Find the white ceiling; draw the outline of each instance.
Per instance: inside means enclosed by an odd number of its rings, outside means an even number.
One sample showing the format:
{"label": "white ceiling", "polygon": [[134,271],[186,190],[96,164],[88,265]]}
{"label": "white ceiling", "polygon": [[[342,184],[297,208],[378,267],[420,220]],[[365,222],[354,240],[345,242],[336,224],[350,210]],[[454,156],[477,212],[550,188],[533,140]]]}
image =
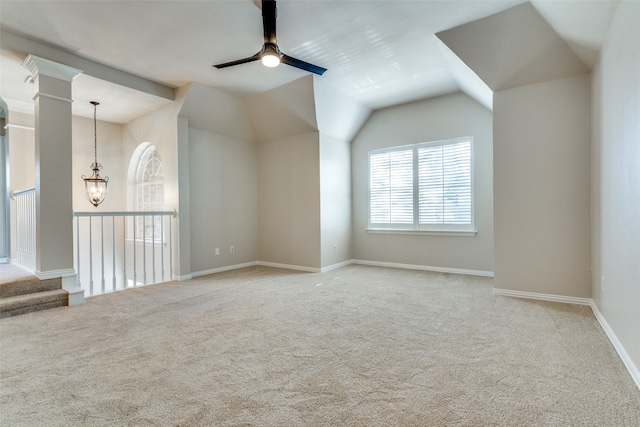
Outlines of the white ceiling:
{"label": "white ceiling", "polygon": [[[256,0],[200,1],[122,1],[116,0],[60,1],[0,0],[0,29],[4,32],[44,45],[38,55],[45,58],[49,47],[172,87],[194,82],[237,94],[251,94],[269,90],[305,76],[307,72],[283,65],[271,70],[256,62],[219,70],[211,65],[253,55],[263,46],[260,4]],[[434,34],[502,11],[524,2],[520,0],[386,0],[279,0],[278,6],[277,34],[279,47],[284,53],[329,69],[320,79],[370,108],[375,109],[463,89],[471,93],[482,81],[459,70],[465,66],[445,49]],[[588,68],[593,65],[619,0],[539,0],[531,3]],[[93,113],[89,100],[100,100],[99,119],[123,123],[169,102],[163,98],[95,77],[96,73],[80,75],[73,84],[74,114],[91,117]],[[23,82],[29,73],[21,65],[26,52],[16,51],[2,41],[0,95],[11,109],[28,111],[32,104],[33,86]]]}

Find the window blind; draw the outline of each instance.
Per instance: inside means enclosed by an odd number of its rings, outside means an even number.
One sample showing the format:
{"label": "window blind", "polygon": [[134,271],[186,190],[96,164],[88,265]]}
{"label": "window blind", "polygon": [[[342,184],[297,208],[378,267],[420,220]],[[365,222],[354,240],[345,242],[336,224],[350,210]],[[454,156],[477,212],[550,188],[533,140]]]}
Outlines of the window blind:
{"label": "window blind", "polygon": [[370,224],[374,227],[424,230],[456,227],[461,225],[464,229],[473,227],[472,158],[472,138],[466,137],[452,140],[424,143],[373,151],[369,153],[369,164]]}
{"label": "window blind", "polygon": [[413,150],[394,151],[370,155],[370,209],[372,223],[387,224],[413,224],[413,205]]}
{"label": "window blind", "polygon": [[419,224],[471,224],[471,149],[469,141],[459,143],[428,147],[418,149],[419,180]]}

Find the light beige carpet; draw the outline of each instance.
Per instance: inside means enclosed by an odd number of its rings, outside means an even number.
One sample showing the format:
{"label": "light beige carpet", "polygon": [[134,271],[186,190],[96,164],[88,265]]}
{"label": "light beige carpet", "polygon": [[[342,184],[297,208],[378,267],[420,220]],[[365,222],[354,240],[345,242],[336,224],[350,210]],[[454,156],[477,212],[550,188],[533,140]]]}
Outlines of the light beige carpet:
{"label": "light beige carpet", "polygon": [[91,298],[84,306],[56,309],[0,320],[1,369],[0,424],[4,426],[328,426],[640,426],[640,394],[588,307],[498,297],[491,294],[492,279],[353,265],[323,274],[301,273],[263,267],[254,267],[176,283],[163,284]]}
{"label": "light beige carpet", "polygon": [[28,279],[32,278],[37,279],[32,274],[25,270],[19,267],[12,264],[6,263],[0,263],[0,285]]}

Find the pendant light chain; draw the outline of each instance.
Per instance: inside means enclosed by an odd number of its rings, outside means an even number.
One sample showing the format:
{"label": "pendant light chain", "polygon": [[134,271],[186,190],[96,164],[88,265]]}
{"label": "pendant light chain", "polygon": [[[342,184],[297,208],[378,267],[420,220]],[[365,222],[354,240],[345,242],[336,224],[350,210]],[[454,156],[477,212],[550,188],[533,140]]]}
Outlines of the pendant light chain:
{"label": "pendant light chain", "polygon": [[97,155],[97,118],[96,114],[97,106],[100,104],[96,101],[91,101],[91,105],[92,103],[94,107],[94,166],[97,170],[98,168]]}
{"label": "pendant light chain", "polygon": [[96,167],[97,165],[97,121],[96,116],[97,104],[98,103],[94,102],[94,150],[94,156]]}
{"label": "pendant light chain", "polygon": [[89,101],[94,107],[94,162],[91,166],[93,173],[89,178],[82,174],[82,178],[85,183],[85,192],[89,202],[96,207],[105,200],[109,178],[107,177],[101,177],[99,172],[102,167],[97,160],[97,105],[100,104],[96,101]]}

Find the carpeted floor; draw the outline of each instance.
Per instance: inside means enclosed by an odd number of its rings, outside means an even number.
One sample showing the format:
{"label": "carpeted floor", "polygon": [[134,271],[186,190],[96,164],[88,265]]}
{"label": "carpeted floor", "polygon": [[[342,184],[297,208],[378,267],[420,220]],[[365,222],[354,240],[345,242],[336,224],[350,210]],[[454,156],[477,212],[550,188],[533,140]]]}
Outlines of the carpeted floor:
{"label": "carpeted floor", "polygon": [[2,263],[4,264],[0,264],[0,285],[2,284],[9,283],[26,279],[34,277],[32,274],[21,268],[11,264],[6,264]]}
{"label": "carpeted floor", "polygon": [[162,284],[91,298],[82,306],[49,310],[0,320],[0,426],[251,426],[640,426],[640,393],[588,307],[499,297],[491,294],[492,279],[355,265],[325,273],[302,273],[263,267],[253,267],[176,283]]}

